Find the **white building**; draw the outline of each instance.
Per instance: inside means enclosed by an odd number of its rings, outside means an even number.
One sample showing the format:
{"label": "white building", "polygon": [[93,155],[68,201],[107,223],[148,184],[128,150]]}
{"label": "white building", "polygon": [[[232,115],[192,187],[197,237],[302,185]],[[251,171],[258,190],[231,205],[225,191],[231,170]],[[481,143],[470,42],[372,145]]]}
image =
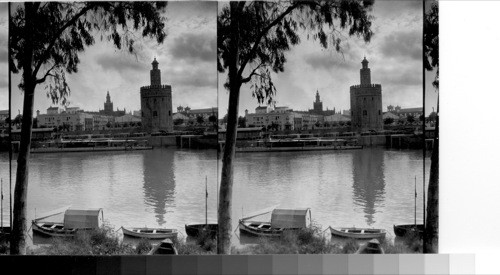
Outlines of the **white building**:
{"label": "white building", "polygon": [[70,131],[80,131],[104,129],[110,124],[107,123],[113,123],[115,119],[111,116],[85,113],[77,107],[68,107],[64,110],[58,107],[49,107],[47,110],[47,114],[39,114],[38,110],[37,112],[38,127],[51,128],[66,127]]}
{"label": "white building", "polygon": [[294,130],[295,126],[294,119],[295,115],[290,108],[284,106],[273,109],[267,106],[260,106],[255,109],[255,113],[251,114],[247,112],[249,111],[245,109],[246,127],[262,127],[266,128],[275,127],[276,130]]}

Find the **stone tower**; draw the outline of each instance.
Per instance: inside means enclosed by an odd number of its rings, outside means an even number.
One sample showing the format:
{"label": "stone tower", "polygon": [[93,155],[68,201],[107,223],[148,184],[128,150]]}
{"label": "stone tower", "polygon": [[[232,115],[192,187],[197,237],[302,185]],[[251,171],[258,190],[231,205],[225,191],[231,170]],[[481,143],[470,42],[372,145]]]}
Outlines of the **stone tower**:
{"label": "stone tower", "polygon": [[104,113],[107,114],[111,115],[113,112],[113,102],[111,102],[109,92],[108,90],[106,98],[106,102],[104,104]]}
{"label": "stone tower", "polygon": [[152,64],[152,69],[150,72],[150,79],[151,85],[140,87],[141,103],[141,109],[142,123],[145,130],[149,132],[154,132],[162,130],[168,132],[173,132],[172,107],[172,91],[170,85],[161,85],[161,72],[158,68],[158,63],[155,58]]}
{"label": "stone tower", "polygon": [[317,101],[313,102],[313,108],[314,112],[319,113],[321,113],[323,110],[323,106],[321,100],[320,102],[320,97],[318,89],[316,95],[316,100]]}
{"label": "stone tower", "polygon": [[368,62],[365,57],[362,62],[362,67],[360,70],[360,84],[351,86],[350,91],[351,119],[352,130],[356,132],[362,132],[372,130],[379,131],[383,130],[382,103],[382,90],[380,84],[371,84],[371,75],[370,68],[368,68]]}

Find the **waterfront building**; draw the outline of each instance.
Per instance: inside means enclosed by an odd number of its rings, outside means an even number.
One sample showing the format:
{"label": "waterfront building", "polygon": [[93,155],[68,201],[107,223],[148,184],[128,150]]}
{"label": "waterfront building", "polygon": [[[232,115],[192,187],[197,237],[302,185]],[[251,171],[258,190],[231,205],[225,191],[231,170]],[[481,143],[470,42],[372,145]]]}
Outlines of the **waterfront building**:
{"label": "waterfront building", "polygon": [[121,127],[122,126],[123,126],[126,124],[131,125],[129,124],[133,124],[137,125],[137,123],[142,122],[141,118],[130,114],[126,114],[123,116],[117,117],[114,119],[116,124]]}
{"label": "waterfront building", "polygon": [[324,122],[332,123],[347,122],[351,120],[350,117],[351,116],[348,116],[340,114],[332,114],[334,115],[325,116],[324,118]]}
{"label": "waterfront building", "polygon": [[150,85],[141,87],[140,89],[141,103],[141,114],[142,124],[146,131],[150,132],[154,132],[162,130],[168,132],[173,132],[172,103],[172,89],[170,85],[162,85],[161,80],[161,72],[158,68],[158,64],[156,57],[152,63],[152,69],[150,72]]}
{"label": "waterfront building", "polygon": [[248,113],[248,110],[245,110],[246,126],[249,127],[257,127],[269,129],[280,130],[295,130],[294,121],[295,113],[289,108],[285,106],[277,107],[273,109],[268,106],[260,106],[255,109],[255,113]]}
{"label": "waterfront building", "polygon": [[100,130],[107,128],[114,122],[114,116],[103,115],[96,113],[91,113],[85,112],[78,107],[67,107],[63,109],[59,107],[49,107],[46,114],[41,114],[37,110],[37,115],[38,127],[47,128],[57,128],[62,127],[69,131],[77,131]]}
{"label": "waterfront building", "polygon": [[39,114],[39,111],[37,116],[38,126],[42,128],[56,128],[63,127],[70,131],[81,131],[90,130],[94,129],[94,115],[82,112],[76,112],[70,113],[65,111],[55,110],[59,107],[51,107],[47,109],[47,114]]}
{"label": "waterfront building", "polygon": [[379,131],[383,130],[382,105],[382,88],[381,84],[371,84],[371,74],[370,69],[368,66],[368,62],[365,57],[362,62],[362,67],[360,70],[360,84],[351,86],[350,91],[351,116],[352,130],[356,132],[362,132],[370,130]]}

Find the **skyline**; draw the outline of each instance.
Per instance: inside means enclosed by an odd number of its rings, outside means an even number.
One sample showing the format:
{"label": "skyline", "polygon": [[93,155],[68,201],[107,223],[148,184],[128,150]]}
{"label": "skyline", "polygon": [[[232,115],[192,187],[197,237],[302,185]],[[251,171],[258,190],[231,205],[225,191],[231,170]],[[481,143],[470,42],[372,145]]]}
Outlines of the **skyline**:
{"label": "skyline", "polygon": [[[301,111],[312,109],[316,91],[319,91],[324,109],[350,110],[350,101],[349,86],[359,84],[359,72],[362,60],[366,56],[371,69],[372,83],[382,85],[383,103],[384,112],[388,105],[398,105],[403,108],[422,107],[423,103],[423,80],[422,43],[423,13],[422,1],[375,1],[372,14],[374,18],[372,28],[374,35],[370,43],[365,44],[361,38],[349,37],[343,32],[346,39],[342,43],[343,55],[331,49],[326,50],[320,47],[318,41],[308,40],[305,33],[301,32],[301,43],[293,47],[285,54],[287,61],[284,66],[284,72],[272,75],[277,91],[276,98],[276,106],[286,106]],[[259,105],[257,100],[251,96],[250,84],[242,85],[240,98],[239,115],[243,116],[246,108],[251,114]],[[219,115],[223,115],[227,112],[228,98],[228,91],[223,87],[228,72],[219,74]],[[434,105],[430,94],[426,92],[426,110],[432,110],[430,105]],[[426,81],[430,78],[426,75]]]}
{"label": "skyline", "polygon": [[[151,63],[155,57],[159,63],[162,79],[162,84],[172,86],[173,109],[180,105],[195,108],[202,108],[208,105],[216,107],[217,101],[216,64],[216,22],[217,2],[169,2],[165,11],[167,36],[163,44],[158,45],[155,41],[148,38],[141,38],[136,41],[136,55],[129,54],[127,50],[117,50],[109,41],[101,41],[96,35],[96,42],[79,55],[81,62],[78,67],[78,73],[66,74],[72,92],[69,97],[70,107],[79,107],[87,111],[97,111],[103,108],[108,90],[115,109],[131,111],[140,110],[140,87],[150,85],[150,77]],[[20,80],[21,74],[12,74],[12,116],[18,115],[18,110],[22,112],[22,102],[23,96],[17,86]],[[43,114],[49,106],[55,106],[47,97],[42,85],[37,86],[35,97],[34,113],[37,109]],[[0,109],[8,109],[8,105],[2,100]],[[0,15],[0,23],[4,17]],[[5,10],[4,16],[8,16]],[[5,63],[7,58],[5,52]]]}
{"label": "skyline", "polygon": [[[185,2],[179,3],[171,2],[166,10],[168,36],[161,46],[149,40],[142,40],[136,56],[117,50],[108,42],[97,41],[82,54],[78,73],[67,76],[73,93],[69,96],[70,105],[89,111],[101,110],[108,90],[115,107],[129,111],[140,110],[139,88],[149,84],[149,72],[154,56],[159,62],[164,84],[172,85],[174,112],[179,105],[193,108],[218,107],[222,116],[227,108],[227,92],[222,86],[226,74],[219,74],[220,82],[216,85],[216,35],[215,16],[217,11],[216,2],[203,2],[199,3]],[[375,34],[371,43],[365,45],[360,39],[349,37],[344,45],[344,56],[331,50],[322,50],[317,42],[305,39],[285,55],[289,60],[285,65],[285,72],[273,76],[278,90],[276,97],[278,106],[288,106],[296,110],[304,111],[312,108],[315,94],[318,89],[325,109],[349,110],[349,86],[359,84],[359,72],[361,59],[366,55],[372,72],[372,82],[382,84],[383,100],[383,111],[390,105],[399,105],[403,108],[422,107],[421,31],[422,27],[422,7],[420,3],[395,1],[376,1],[373,11],[375,18],[373,25]],[[0,109],[8,109],[7,76],[7,3],[0,3],[0,91]],[[22,95],[17,87],[21,74],[12,74],[12,116],[22,110]],[[434,72],[426,72],[426,115],[436,106],[436,91],[430,83],[434,77]],[[256,99],[252,98],[247,86],[243,86],[239,113],[243,116],[245,108],[252,112],[258,105]],[[39,86],[36,93],[34,111],[38,110],[42,113],[53,104],[45,95],[43,87]]]}

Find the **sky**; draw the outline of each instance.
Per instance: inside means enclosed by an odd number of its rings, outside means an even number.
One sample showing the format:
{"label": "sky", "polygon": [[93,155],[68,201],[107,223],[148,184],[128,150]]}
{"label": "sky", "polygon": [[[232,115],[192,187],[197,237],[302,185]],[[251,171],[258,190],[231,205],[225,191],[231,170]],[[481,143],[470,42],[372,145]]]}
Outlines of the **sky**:
{"label": "sky", "polygon": [[[149,71],[154,57],[158,59],[163,83],[172,85],[174,112],[179,105],[195,108],[205,108],[219,105],[219,111],[222,117],[227,110],[228,94],[223,85],[226,79],[226,73],[216,74],[216,2],[170,2],[166,11],[168,36],[161,46],[150,40],[141,41],[137,56],[116,49],[108,42],[96,39],[96,43],[81,54],[78,73],[69,75],[68,79],[72,92],[69,98],[70,106],[77,106],[85,110],[96,111],[102,108],[108,90],[115,107],[131,111],[140,109],[139,87],[149,84]],[[422,6],[420,1],[385,1],[376,1],[372,14],[374,36],[368,45],[356,37],[349,37],[343,43],[343,55],[331,49],[322,49],[316,41],[306,40],[304,32],[300,44],[286,54],[285,72],[272,75],[278,91],[276,97],[277,106],[288,106],[296,110],[311,110],[318,89],[325,109],[345,110],[350,108],[349,97],[349,86],[359,84],[359,71],[364,55],[368,59],[372,74],[372,83],[382,84],[383,110],[389,105],[398,105],[405,108],[422,106]],[[0,3],[0,110],[8,109],[7,48],[7,3]],[[241,88],[240,115],[247,109],[252,113],[258,105],[257,100],[252,98],[248,83]],[[12,116],[22,110],[22,93],[17,87],[21,77],[12,74]],[[434,77],[434,72],[426,72],[426,114],[436,106],[436,92],[430,83]],[[34,109],[45,113],[47,108],[53,105],[42,86],[38,86],[36,94]]]}
{"label": "sky", "polygon": [[[97,111],[104,108],[103,104],[108,90],[115,110],[124,108],[128,111],[140,110],[140,87],[150,85],[150,71],[152,67],[151,63],[156,56],[161,72],[162,84],[172,85],[173,110],[179,105],[192,107],[192,109],[213,107],[217,105],[216,37],[216,24],[217,2],[169,2],[165,16],[167,16],[167,36],[163,44],[158,45],[154,40],[145,39],[136,42],[137,56],[131,55],[127,51],[118,50],[109,42],[100,40],[97,35],[95,44],[87,48],[84,53],[79,55],[81,62],[78,67],[78,72],[67,76],[71,91],[69,99],[69,106],[75,106],[88,111]],[[12,113],[15,117],[22,108],[22,93],[17,87],[20,80],[20,74],[12,75]],[[37,87],[35,99],[35,109],[45,114],[47,108],[54,105],[46,96],[43,84]],[[7,83],[2,80],[8,69],[0,70],[0,109],[7,109],[8,105],[4,92],[7,88]],[[0,17],[0,45],[6,44],[7,39],[5,6]],[[2,68],[6,66],[6,46],[0,50],[0,64]]]}
{"label": "sky", "polygon": [[[372,83],[382,84],[382,102],[384,112],[388,105],[398,105],[403,108],[422,107],[423,103],[422,70],[422,32],[423,24],[422,1],[375,1],[372,14],[374,18],[372,26],[373,36],[371,42],[367,44],[360,38],[346,36],[343,46],[343,55],[332,49],[325,50],[315,40],[307,40],[306,34],[302,33],[301,43],[290,50],[286,55],[285,72],[273,75],[273,80],[277,89],[276,106],[287,106],[295,110],[312,110],[316,92],[318,90],[325,109],[345,110],[350,109],[349,87],[360,83],[359,72],[364,55],[369,62]],[[257,99],[253,98],[248,85],[242,86],[240,98],[239,115],[243,116],[246,108],[252,114],[258,105]],[[227,73],[220,73],[219,78],[219,115],[227,114],[228,92],[223,86],[227,78]],[[429,98],[429,105],[433,102]]]}

